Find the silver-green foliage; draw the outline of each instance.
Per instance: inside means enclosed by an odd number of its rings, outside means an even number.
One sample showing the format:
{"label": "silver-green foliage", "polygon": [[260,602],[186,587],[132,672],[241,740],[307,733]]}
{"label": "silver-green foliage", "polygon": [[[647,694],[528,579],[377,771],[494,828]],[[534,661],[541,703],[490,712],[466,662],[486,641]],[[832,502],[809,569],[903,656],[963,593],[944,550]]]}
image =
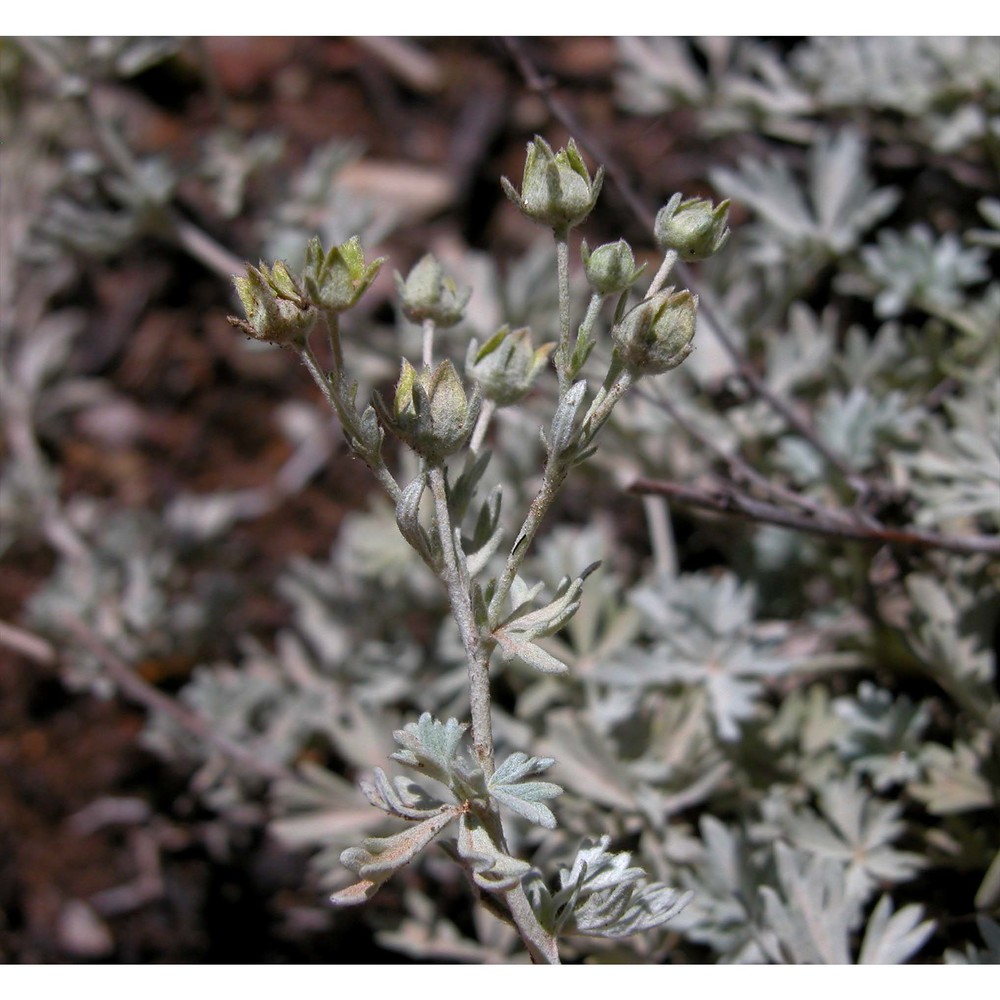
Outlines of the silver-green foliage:
{"label": "silver-green foliage", "polygon": [[[784,60],[756,40],[699,41],[704,71],[684,41],[622,40],[622,87],[631,108],[647,113],[690,103],[716,132],[755,126],[805,149],[805,157],[752,156],[711,176],[749,215],[702,276],[697,349],[678,371],[632,390],[615,370],[611,278],[592,274],[598,305],[567,328],[560,308],[578,275],[552,282],[553,246],[545,240],[506,272],[472,255],[453,291],[434,279],[420,287],[459,309],[459,287],[475,286],[464,320],[429,344],[453,364],[437,381],[407,378],[379,421],[363,402],[376,378],[398,368],[396,337],[416,346],[427,331],[378,327],[358,337],[327,315],[333,373],[313,367],[352,445],[390,493],[347,519],[328,560],[293,560],[278,586],[292,617],[270,646],[244,636],[230,662],[202,662],[178,698],[206,728],[200,737],[174,715],[152,712],[145,741],[165,758],[192,763],[194,789],[233,824],[260,823],[265,800],[276,839],[311,852],[317,881],[342,904],[371,900],[380,942],[416,957],[489,962],[523,959],[525,921],[537,957],[601,960],[668,961],[673,952],[717,962],[998,962],[997,735],[996,548],[967,551],[810,539],[780,527],[688,520],[650,502],[655,568],[627,552],[611,517],[542,531],[511,516],[562,485],[625,469],[777,505],[820,527],[994,540],[1000,522],[999,285],[989,267],[996,244],[997,204],[983,196],[966,230],[926,217],[875,158],[886,140],[975,160],[996,136],[996,39],[810,39]],[[60,554],[55,573],[32,601],[31,622],[65,644],[66,680],[105,694],[116,686],[98,651],[76,646],[66,621],[81,623],[131,663],[199,648],[216,608],[183,572],[182,542],[221,533],[238,518],[235,494],[210,526],[205,510],[175,508],[165,524],[141,518],[107,519],[100,504],[72,503],[59,523],[56,472],[12,447],[0,490],[3,545],[40,531]],[[287,276],[260,288],[292,317],[330,275],[314,251],[308,289],[304,223],[321,215],[322,247],[342,248],[365,224],[327,182],[354,151],[319,150],[259,234],[268,259],[288,258]],[[78,325],[56,311],[29,336],[3,333],[4,412],[50,442],[65,415],[103,398],[99,385],[61,378]],[[94,202],[94,163],[83,158],[67,175],[75,200],[57,203],[34,256],[53,268],[52,240],[87,235],[89,252],[119,252],[171,203],[169,164],[143,164],[111,185],[113,210]],[[536,144],[530,208],[558,230],[597,195],[577,150],[560,155]],[[472,334],[495,347],[518,404],[492,410],[478,442],[460,372]],[[271,165],[276,146],[261,138],[209,147],[204,171],[226,216],[246,197],[248,176]],[[489,639],[494,762],[487,765],[468,725],[469,635]],[[722,330],[751,358],[764,387],[810,416],[806,431],[792,429],[758,391],[748,391],[717,335]],[[382,458],[384,431],[400,424],[424,449],[389,470]],[[546,377],[527,336],[499,351],[524,325],[554,344],[559,380]],[[467,886],[482,900],[470,931],[441,908]],[[583,254],[586,263],[623,259],[616,242]],[[699,552],[703,568],[678,567],[671,526],[681,555]],[[83,57],[55,50],[42,58],[71,69]],[[447,449],[476,441],[477,455],[446,459]],[[656,324],[634,314],[627,327],[648,335]],[[539,204],[569,187],[570,207]],[[458,634],[454,595],[468,595]],[[943,908],[941,881],[956,889]]]}

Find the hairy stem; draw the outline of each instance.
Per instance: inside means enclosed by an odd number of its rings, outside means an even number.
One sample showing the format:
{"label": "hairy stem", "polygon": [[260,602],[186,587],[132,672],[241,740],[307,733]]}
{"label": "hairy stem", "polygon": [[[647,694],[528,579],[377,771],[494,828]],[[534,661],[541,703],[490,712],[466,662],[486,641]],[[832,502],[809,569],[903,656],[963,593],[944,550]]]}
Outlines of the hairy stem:
{"label": "hairy stem", "polygon": [[661,290],[678,259],[678,254],[676,250],[671,249],[666,252],[664,259],[651,284],[645,296],[647,300],[651,298]]}
{"label": "hairy stem", "polygon": [[494,774],[495,765],[490,705],[489,668],[490,650],[484,644],[474,616],[466,575],[459,561],[465,559],[458,547],[449,512],[444,472],[441,466],[433,466],[427,474],[434,502],[437,528],[443,556],[443,575],[453,615],[456,620],[467,657],[473,746],[476,757],[487,780]]}
{"label": "hairy stem", "polygon": [[436,327],[435,320],[429,317],[424,319],[422,326],[423,333],[422,352],[422,358],[424,366],[431,368],[433,365],[433,350]]}
{"label": "hairy stem", "polygon": [[[474,617],[467,576],[461,564],[464,557],[459,548],[456,534],[451,525],[444,472],[442,466],[434,466],[427,472],[433,498],[438,534],[443,554],[443,575],[453,615],[458,625],[467,657],[473,749],[487,783],[495,771],[489,678],[489,663],[491,651],[484,643]],[[533,961],[542,964],[560,964],[555,939],[540,926],[522,886],[518,885],[503,894],[519,933]],[[506,852],[506,843],[499,817],[494,810],[489,818],[490,833],[500,848]]]}
{"label": "hairy stem", "polygon": [[500,620],[502,607],[509,593],[514,580],[529,550],[537,530],[552,504],[569,471],[569,464],[550,454],[539,490],[532,502],[525,520],[512,548],[491,600],[489,611],[489,620],[492,626]]}
{"label": "hairy stem", "polygon": [[339,324],[339,315],[333,311],[322,310],[322,320],[328,343],[330,347],[335,372],[338,376],[343,370],[344,363]]}
{"label": "hairy stem", "polygon": [[568,231],[564,230],[556,232],[559,324],[559,341],[555,357],[555,364],[558,378],[560,399],[569,387],[568,371],[570,356],[569,348],[570,332],[570,307]]}
{"label": "hairy stem", "polygon": [[[338,417],[345,430],[353,430],[357,418],[343,403],[339,395],[330,384],[330,380],[324,372],[310,346],[307,342],[299,350],[300,357],[311,376]],[[387,468],[379,455],[359,454],[369,467],[392,500],[394,504],[398,502],[401,494],[401,488]]]}
{"label": "hairy stem", "polygon": [[492,399],[484,398],[482,402],[479,415],[469,445],[470,449],[474,455],[479,455],[489,424],[496,409],[496,404]]}

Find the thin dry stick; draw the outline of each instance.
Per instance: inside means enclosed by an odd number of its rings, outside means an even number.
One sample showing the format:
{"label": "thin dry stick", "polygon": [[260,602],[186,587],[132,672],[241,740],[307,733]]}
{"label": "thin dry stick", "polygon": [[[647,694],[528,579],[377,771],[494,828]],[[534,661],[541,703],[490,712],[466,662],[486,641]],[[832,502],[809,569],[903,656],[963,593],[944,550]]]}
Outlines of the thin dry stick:
{"label": "thin dry stick", "polygon": [[766,502],[748,497],[721,483],[715,493],[686,485],[665,481],[639,478],[628,487],[628,492],[640,495],[652,494],[666,496],[692,506],[782,526],[795,530],[838,538],[859,540],[877,544],[919,549],[937,549],[963,554],[1000,555],[1000,538],[985,536],[948,537],[929,532],[893,529],[878,522],[870,524],[846,523],[838,518],[828,519],[796,513]]}
{"label": "thin dry stick", "polygon": [[[151,712],[161,712],[186,731],[216,748],[249,773],[268,780],[295,780],[295,773],[282,765],[259,758],[246,748],[218,734],[208,719],[152,686],[135,672],[127,662],[82,621],[73,619],[64,623],[69,633],[78,644],[100,660],[125,697],[138,703]],[[54,662],[57,652],[50,646],[44,662]]]}

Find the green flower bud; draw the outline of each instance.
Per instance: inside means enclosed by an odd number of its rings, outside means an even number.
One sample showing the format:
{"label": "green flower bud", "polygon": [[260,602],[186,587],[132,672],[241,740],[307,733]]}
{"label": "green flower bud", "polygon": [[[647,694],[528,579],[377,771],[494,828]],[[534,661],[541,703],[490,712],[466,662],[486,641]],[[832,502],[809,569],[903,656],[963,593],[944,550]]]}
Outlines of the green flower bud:
{"label": "green flower bud", "polygon": [[537,222],[551,226],[556,232],[562,233],[584,221],[594,207],[603,182],[604,168],[600,167],[592,180],[572,138],[565,147],[554,154],[550,146],[537,135],[528,147],[520,195],[506,177],[500,180],[506,194],[525,215]]}
{"label": "green flower bud", "polygon": [[319,239],[314,237],[307,246],[303,283],[311,301],[317,306],[338,313],[347,310],[356,303],[371,284],[385,259],[379,258],[366,265],[362,246],[358,237],[354,236],[346,242],[325,252]]}
{"label": "green flower bud", "polygon": [[687,288],[676,293],[670,288],[642,302],[629,311],[613,329],[612,334],[618,354],[626,366],[637,375],[651,375],[660,374],[678,366],[691,352],[696,322],[697,298]]}
{"label": "green flower bud", "polygon": [[730,234],[727,222],[730,203],[728,199],[713,207],[712,202],[705,199],[690,199],[683,201],[680,193],[672,196],[670,200],[657,214],[654,228],[655,238],[660,248],[676,250],[681,259],[688,262],[704,260],[717,252],[728,242]]}
{"label": "green flower bud", "polygon": [[283,261],[277,261],[270,270],[262,261],[257,269],[248,264],[246,276],[234,276],[233,282],[246,314],[246,321],[230,315],[229,322],[253,338],[272,342],[282,346],[303,343],[315,320],[315,313]]}
{"label": "green flower bud", "polygon": [[405,281],[397,271],[394,276],[404,315],[414,323],[421,323],[427,319],[433,320],[438,328],[452,327],[461,320],[471,294],[471,289],[458,290],[454,280],[445,276],[442,266],[432,254],[427,254],[413,267]]}
{"label": "green flower bud", "polygon": [[432,370],[425,366],[420,373],[404,358],[391,412],[379,395],[375,395],[375,404],[379,417],[389,430],[429,461],[436,464],[459,449],[466,441],[478,416],[482,395],[477,387],[470,401],[467,397],[461,379],[450,360],[445,360]]}
{"label": "green flower bud", "polygon": [[479,349],[475,341],[470,344],[466,364],[466,374],[480,385],[483,396],[501,407],[514,404],[527,394],[539,372],[546,365],[548,357],[556,345],[552,343],[545,344],[537,349],[533,348],[530,329],[524,328],[511,332],[509,326],[505,325]]}
{"label": "green flower bud", "polygon": [[632,286],[645,269],[645,264],[637,269],[631,248],[623,238],[616,243],[603,244],[591,253],[586,241],[582,242],[580,251],[588,281],[599,294],[606,295],[620,294]]}

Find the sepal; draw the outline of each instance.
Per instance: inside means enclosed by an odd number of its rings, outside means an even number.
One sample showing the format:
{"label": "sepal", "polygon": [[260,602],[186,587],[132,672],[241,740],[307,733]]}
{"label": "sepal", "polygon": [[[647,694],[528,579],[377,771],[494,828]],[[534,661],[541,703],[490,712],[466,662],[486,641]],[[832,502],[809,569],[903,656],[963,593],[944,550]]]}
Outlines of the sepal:
{"label": "sepal", "polygon": [[633,251],[623,238],[616,242],[604,244],[591,251],[586,241],[582,241],[580,251],[587,279],[597,293],[607,296],[625,293],[636,282],[646,268],[645,263],[636,269]]}
{"label": "sepal", "polygon": [[420,373],[404,358],[391,411],[377,393],[374,399],[376,410],[384,425],[393,433],[431,463],[438,464],[461,447],[470,435],[478,415],[482,397],[477,385],[470,400],[467,396],[462,382],[450,359],[443,361],[433,370],[425,366]]}

